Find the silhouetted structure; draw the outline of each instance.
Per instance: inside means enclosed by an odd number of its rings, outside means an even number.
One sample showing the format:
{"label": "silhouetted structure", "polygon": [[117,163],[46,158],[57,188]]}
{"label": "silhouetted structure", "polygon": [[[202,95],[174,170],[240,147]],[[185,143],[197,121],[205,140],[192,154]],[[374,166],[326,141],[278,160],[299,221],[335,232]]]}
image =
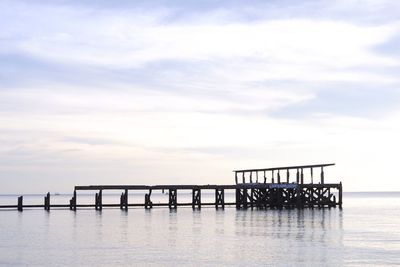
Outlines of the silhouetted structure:
{"label": "silhouetted structure", "polygon": [[[143,185],[103,185],[75,186],[73,196],[68,205],[58,204],[50,205],[50,192],[44,197],[44,205],[23,205],[23,196],[18,197],[18,206],[8,205],[0,206],[0,208],[17,208],[20,212],[25,207],[31,208],[38,207],[42,207],[49,212],[51,206],[60,208],[65,207],[75,211],[78,207],[93,207],[97,210],[102,210],[103,207],[119,207],[123,210],[128,210],[128,207],[142,207],[149,209],[159,206],[167,206],[171,209],[175,209],[179,206],[192,206],[193,209],[201,209],[202,206],[213,206],[224,209],[226,205],[235,205],[237,209],[255,208],[259,209],[306,208],[304,207],[312,208],[316,207],[320,208],[342,206],[342,183],[334,184],[325,184],[325,179],[324,168],[335,165],[333,164],[320,164],[316,165],[306,165],[257,169],[235,170],[235,184],[227,185],[155,185],[151,186]],[[103,203],[103,191],[108,190],[123,190],[120,199],[120,203],[110,204]],[[96,191],[94,204],[77,204],[77,191]],[[145,190],[149,192],[145,194],[143,203],[128,203],[128,197],[129,191],[137,191],[140,190]],[[153,203],[151,200],[151,195],[154,190],[159,190],[163,192],[168,191],[168,203]],[[184,190],[192,190],[192,202],[178,202],[178,192]],[[201,195],[202,190],[215,190],[215,202],[202,202]],[[235,192],[235,202],[225,202],[225,191],[230,190]],[[314,170],[319,171],[319,182],[314,184]],[[309,171],[310,175],[310,179],[309,183],[305,183],[305,173]],[[285,176],[281,178],[281,172]],[[291,172],[294,176],[290,176]]]}

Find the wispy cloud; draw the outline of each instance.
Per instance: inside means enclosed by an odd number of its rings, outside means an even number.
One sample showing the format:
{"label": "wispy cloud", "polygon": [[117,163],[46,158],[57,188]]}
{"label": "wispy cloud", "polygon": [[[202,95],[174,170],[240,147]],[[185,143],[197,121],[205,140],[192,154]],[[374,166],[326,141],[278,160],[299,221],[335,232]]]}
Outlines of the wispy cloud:
{"label": "wispy cloud", "polygon": [[[398,146],[395,137],[400,131],[395,125],[399,117],[399,60],[397,46],[400,29],[399,4],[392,1],[309,1],[217,1],[188,2],[184,1],[121,1],[112,4],[108,1],[59,1],[0,1],[0,149],[1,153],[0,180],[33,183],[31,177],[41,177],[37,190],[48,190],[45,180],[62,191],[77,181],[95,183],[97,178],[104,182],[161,183],[173,178],[185,182],[229,182],[231,168],[324,161],[336,161],[353,177],[348,188],[365,178],[365,188],[373,188],[373,177],[366,172],[360,175],[358,169],[365,164],[376,164],[371,173],[390,167],[393,161],[380,162],[375,155],[382,154],[391,155]],[[393,179],[387,184],[398,185]],[[11,182],[9,190],[17,185]]]}

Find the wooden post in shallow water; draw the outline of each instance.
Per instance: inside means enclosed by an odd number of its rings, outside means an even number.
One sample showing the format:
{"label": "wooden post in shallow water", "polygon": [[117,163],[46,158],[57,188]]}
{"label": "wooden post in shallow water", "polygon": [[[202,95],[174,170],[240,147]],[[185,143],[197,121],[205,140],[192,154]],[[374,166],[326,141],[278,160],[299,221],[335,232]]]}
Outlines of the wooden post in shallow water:
{"label": "wooden post in shallow water", "polygon": [[192,209],[195,209],[197,205],[198,210],[199,209],[201,209],[201,189],[197,188],[193,188],[192,191]]}
{"label": "wooden post in shallow water", "polygon": [[224,193],[224,188],[219,188],[215,189],[215,205],[216,209],[220,208],[220,206],[223,210],[225,208]]}
{"label": "wooden post in shallow water", "polygon": [[128,189],[125,189],[125,201],[124,205],[125,207],[125,211],[128,211],[128,199],[129,201],[128,194]]}
{"label": "wooden post in shallow water", "polygon": [[18,211],[22,212],[23,210],[23,196],[19,196],[21,197],[18,197]]}
{"label": "wooden post in shallow water", "polygon": [[102,190],[99,190],[99,193],[96,193],[95,196],[95,209],[98,210],[102,210]]}
{"label": "wooden post in shallow water", "polygon": [[252,210],[254,207],[254,188],[251,188],[250,191],[250,206]]}
{"label": "wooden post in shallow water", "polygon": [[148,194],[145,194],[145,209],[151,209],[153,206],[153,204],[151,200],[151,194],[152,190],[150,189]]}
{"label": "wooden post in shallow water", "polygon": [[338,202],[339,206],[340,210],[342,207],[342,182],[340,182],[339,187],[339,204]]}
{"label": "wooden post in shallow water", "polygon": [[50,193],[48,192],[46,196],[44,198],[44,210],[49,211],[50,211]]}
{"label": "wooden post in shallow water", "polygon": [[297,185],[296,190],[296,208],[300,209],[302,205],[301,206],[302,197],[301,199],[301,194],[302,190],[299,185]]}
{"label": "wooden post in shallow water", "polygon": [[72,210],[76,211],[76,203],[77,205],[76,201],[77,203],[76,199],[77,193],[76,195],[76,190],[74,190],[73,195],[73,196],[70,201],[70,210]]}
{"label": "wooden post in shallow water", "polygon": [[237,188],[236,191],[236,208],[239,209],[247,209],[247,203],[248,205],[247,199],[248,201],[248,195],[247,188],[242,188],[244,189]]}
{"label": "wooden post in shallow water", "polygon": [[169,204],[168,204],[170,209],[177,209],[177,189],[169,189]]}
{"label": "wooden post in shallow water", "polygon": [[124,193],[121,193],[120,200],[120,209],[122,210],[124,207]]}
{"label": "wooden post in shallow water", "polygon": [[120,209],[122,210],[126,210],[127,212],[128,206],[128,190],[125,190],[125,194],[124,191],[121,195],[120,200]]}
{"label": "wooden post in shallow water", "polygon": [[95,193],[95,210],[99,209],[98,208],[98,193]]}
{"label": "wooden post in shallow water", "polygon": [[100,190],[99,193],[99,210],[102,210],[103,205],[102,200],[102,190]]}

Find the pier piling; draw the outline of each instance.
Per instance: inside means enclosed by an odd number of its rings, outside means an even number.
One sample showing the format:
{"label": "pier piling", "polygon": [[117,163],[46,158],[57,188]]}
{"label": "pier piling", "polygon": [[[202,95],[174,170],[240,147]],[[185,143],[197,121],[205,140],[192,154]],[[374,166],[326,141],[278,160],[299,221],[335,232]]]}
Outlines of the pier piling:
{"label": "pier piling", "polygon": [[19,196],[18,199],[18,209],[17,207],[18,211],[22,212],[23,210],[23,196]]}
{"label": "pier piling", "polygon": [[172,209],[177,209],[177,189],[169,189],[169,208]]}
{"label": "pier piling", "polygon": [[102,210],[103,206],[102,199],[102,190],[99,190],[99,192],[95,194],[95,209],[98,210]]}
{"label": "pier piling", "polygon": [[224,192],[224,188],[219,188],[215,189],[215,207],[216,209],[220,208],[224,209],[225,207],[225,201],[224,197],[225,193]]}
{"label": "pier piling", "polygon": [[197,209],[195,208],[201,209],[201,189],[197,188],[193,188],[192,191],[192,209]]}
{"label": "pier piling", "polygon": [[76,190],[74,190],[73,195],[73,196],[70,201],[70,205],[69,206],[70,210],[76,211],[77,203],[76,197],[77,198]]}
{"label": "pier piling", "polygon": [[50,193],[48,192],[44,198],[44,208],[46,211],[50,211]]}
{"label": "pier piling", "polygon": [[339,208],[342,208],[342,189],[343,191],[342,186],[342,182],[340,182],[339,187],[339,201],[338,205],[339,203]]}
{"label": "pier piling", "polygon": [[152,190],[150,189],[148,194],[145,194],[145,209],[151,209],[153,206],[153,204],[151,200],[151,194]]}

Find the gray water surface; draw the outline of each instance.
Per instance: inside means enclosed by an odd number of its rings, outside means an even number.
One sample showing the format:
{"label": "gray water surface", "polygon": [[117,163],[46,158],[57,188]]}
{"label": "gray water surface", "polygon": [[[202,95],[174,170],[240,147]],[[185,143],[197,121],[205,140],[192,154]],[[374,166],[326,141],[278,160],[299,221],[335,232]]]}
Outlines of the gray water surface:
{"label": "gray water surface", "polygon": [[[85,209],[74,212],[67,210],[54,210],[47,212],[42,210],[0,211],[0,266],[267,266],[373,266],[400,265],[400,193],[395,193],[344,194],[344,210],[334,209],[274,210],[245,210],[204,208],[200,211],[182,207],[175,211],[171,211],[167,208],[155,208],[151,210],[136,208],[125,212],[118,209],[105,209],[101,212],[90,209]],[[37,202],[41,203],[42,197],[36,196]],[[92,201],[92,197],[86,196],[88,202]],[[35,200],[35,196],[30,196],[31,200]]]}

